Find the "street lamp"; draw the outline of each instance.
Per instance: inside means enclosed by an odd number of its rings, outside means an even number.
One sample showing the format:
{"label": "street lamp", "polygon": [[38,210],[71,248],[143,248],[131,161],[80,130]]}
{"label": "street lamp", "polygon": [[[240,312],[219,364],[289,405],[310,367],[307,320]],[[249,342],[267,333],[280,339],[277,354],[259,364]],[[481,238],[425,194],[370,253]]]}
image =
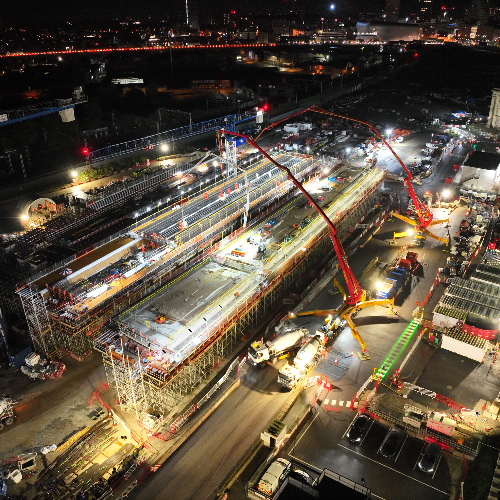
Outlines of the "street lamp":
{"label": "street lamp", "polygon": [[164,152],[168,151],[168,145],[166,144],[162,144],[161,146],[161,150]]}

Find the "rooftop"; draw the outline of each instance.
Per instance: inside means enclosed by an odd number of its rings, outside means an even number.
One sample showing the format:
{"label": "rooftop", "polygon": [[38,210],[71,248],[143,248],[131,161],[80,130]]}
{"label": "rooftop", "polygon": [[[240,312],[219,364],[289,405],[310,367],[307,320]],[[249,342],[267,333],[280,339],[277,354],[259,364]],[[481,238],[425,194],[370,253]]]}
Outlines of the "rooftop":
{"label": "rooftop", "polygon": [[500,155],[496,153],[491,153],[479,151],[473,151],[469,158],[465,161],[464,166],[486,170],[497,170],[500,164]]}

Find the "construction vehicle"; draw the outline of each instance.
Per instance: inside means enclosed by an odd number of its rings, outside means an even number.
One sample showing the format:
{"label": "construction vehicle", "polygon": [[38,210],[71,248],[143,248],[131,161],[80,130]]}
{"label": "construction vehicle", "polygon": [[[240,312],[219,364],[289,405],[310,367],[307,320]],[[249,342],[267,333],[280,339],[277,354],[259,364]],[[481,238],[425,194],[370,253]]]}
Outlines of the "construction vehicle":
{"label": "construction vehicle", "polygon": [[424,202],[428,208],[431,208],[433,204],[433,197],[432,192],[428,191],[425,191],[424,196]]}
{"label": "construction vehicle", "polygon": [[339,333],[346,324],[348,325],[354,338],[359,342],[364,354],[366,350],[366,346],[352,320],[352,318],[357,314],[360,309],[376,305],[387,306],[392,310],[394,303],[394,298],[375,299],[366,301],[364,294],[360,301],[352,305],[348,303],[348,298],[343,288],[338,281],[334,278],[334,284],[339,290],[343,297],[343,303],[338,309],[324,310],[316,310],[300,312],[290,312],[288,315],[289,318],[294,318],[300,316],[307,316],[326,317],[325,324],[317,333],[321,333],[327,336],[329,340],[335,333]]}
{"label": "construction vehicle", "polygon": [[269,362],[273,363],[288,356],[293,351],[300,347],[309,334],[308,329],[300,328],[298,329],[286,329],[274,339],[266,342],[260,341],[256,341],[251,344],[248,350],[248,355],[250,363],[254,366],[264,366]]}
{"label": "construction vehicle", "polygon": [[321,356],[321,352],[325,345],[324,339],[319,336],[315,336],[308,341],[299,351],[292,364],[285,364],[279,371],[278,378],[278,382],[286,388],[291,389],[297,384],[299,380],[305,376],[319,361]]}
{"label": "construction vehicle", "polygon": [[[308,313],[299,313],[299,315],[315,315],[338,316],[349,324],[353,335],[361,345],[363,353],[367,350],[365,345],[351,320],[351,315],[356,313],[359,308],[375,305],[389,305],[392,307],[394,303],[394,299],[371,300],[365,303],[366,293],[361,287],[355,277],[348,263],[345,252],[337,235],[337,229],[327,215],[301,184],[287,167],[281,165],[261,148],[256,143],[252,138],[243,135],[237,132],[222,130],[218,131],[220,148],[224,134],[235,136],[245,137],[246,142],[262,153],[266,159],[278,168],[286,173],[288,178],[302,193],[326,223],[329,229],[330,235],[337,258],[345,280],[347,285],[349,295],[347,295],[339,284],[335,282],[342,293],[344,301],[341,307],[337,310],[320,311],[315,311]],[[318,110],[318,108],[309,108],[309,110]],[[320,112],[331,114],[321,109]],[[341,117],[341,115],[332,115]],[[222,150],[220,155],[222,158]]]}
{"label": "construction vehicle", "polygon": [[[430,232],[427,227],[447,222],[449,219],[437,220],[433,220],[433,215],[427,207],[425,203],[418,199],[412,185],[412,175],[410,171],[382,135],[371,123],[336,113],[330,112],[316,106],[312,106],[308,108],[276,122],[262,129],[256,139],[249,143],[254,147],[262,152],[262,150],[256,146],[255,141],[266,131],[267,131],[283,122],[310,111],[353,122],[362,125],[367,126],[372,133],[383,143],[399,163],[407,175],[407,177],[402,179],[405,186],[412,202],[413,202],[418,220],[416,221],[397,213],[393,213],[394,216],[408,223],[414,227],[416,232],[420,232],[448,245],[448,238],[442,238]],[[268,155],[263,155],[269,159]],[[278,166],[274,161],[273,163]],[[235,133],[230,134],[235,135]]]}
{"label": "construction vehicle", "polygon": [[7,395],[3,395],[5,396],[0,397],[0,430],[4,429],[5,426],[8,426],[14,424],[15,416],[13,408],[13,402]]}
{"label": "construction vehicle", "polygon": [[66,365],[61,362],[42,359],[36,352],[31,352],[26,356],[25,361],[26,365],[21,367],[22,372],[31,378],[45,380],[56,379],[60,378],[66,369]]}

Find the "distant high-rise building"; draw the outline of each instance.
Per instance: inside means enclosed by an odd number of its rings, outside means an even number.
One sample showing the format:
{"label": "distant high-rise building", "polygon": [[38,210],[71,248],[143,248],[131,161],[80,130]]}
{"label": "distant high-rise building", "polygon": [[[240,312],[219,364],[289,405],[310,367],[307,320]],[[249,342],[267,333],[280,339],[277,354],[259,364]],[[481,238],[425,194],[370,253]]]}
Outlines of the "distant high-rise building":
{"label": "distant high-rise building", "polygon": [[430,22],[432,14],[432,0],[419,0],[418,14],[417,17],[418,22],[425,23]]}
{"label": "distant high-rise building", "polygon": [[397,22],[399,17],[400,0],[386,0],[386,21],[391,22]]}
{"label": "distant high-rise building", "polygon": [[471,11],[471,16],[474,21],[481,25],[487,25],[489,17],[489,9],[487,5],[487,0],[472,0]]}
{"label": "distant high-rise building", "polygon": [[198,15],[197,6],[195,0],[186,0],[186,24],[188,29],[199,31]]}

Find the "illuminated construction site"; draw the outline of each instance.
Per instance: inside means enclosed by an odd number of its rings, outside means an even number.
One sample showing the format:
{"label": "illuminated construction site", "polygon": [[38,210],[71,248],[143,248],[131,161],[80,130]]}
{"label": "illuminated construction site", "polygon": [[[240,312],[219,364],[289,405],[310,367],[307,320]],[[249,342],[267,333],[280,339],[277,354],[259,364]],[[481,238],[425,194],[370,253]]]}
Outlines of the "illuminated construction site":
{"label": "illuminated construction site", "polygon": [[[219,242],[241,224],[241,216],[254,208],[262,214],[280,199],[292,196],[291,189],[282,175],[267,162],[255,165],[245,173],[211,187],[197,196],[183,198],[180,205],[169,206],[155,213],[118,237],[95,246],[92,251],[36,277],[18,290],[24,309],[35,350],[48,357],[54,357],[58,350],[63,350],[78,359],[85,357],[91,350],[100,329],[111,317],[138,301],[217,249]],[[279,155],[280,161],[289,163],[299,177],[310,176],[318,165],[309,157]],[[245,185],[246,176],[248,189]]]}
{"label": "illuminated construction site", "polygon": [[[321,219],[315,218],[309,225],[290,241],[275,246],[266,260],[256,262],[250,254],[237,260],[231,257],[232,249],[238,242],[226,246],[226,250],[200,261],[198,265],[122,313],[111,322],[119,328],[103,332],[96,347],[102,352],[110,383],[115,387],[123,408],[139,416],[149,413],[166,415],[230,354],[252,327],[261,325],[266,315],[278,311],[293,284],[304,277],[324,259],[329,259],[332,249],[327,229]],[[384,172],[376,169],[369,172],[360,172],[334,201],[330,203],[326,211],[338,224],[340,236],[345,239],[363,216],[373,210],[379,197],[378,189],[384,177]],[[249,235],[244,233],[243,240]]]}
{"label": "illuminated construction site", "polygon": [[[333,264],[335,259],[327,226],[321,218],[315,217],[286,241],[267,241],[265,256],[257,255],[260,250],[242,252],[239,245],[268,220],[284,219],[295,207],[301,198],[287,174],[265,159],[238,174],[233,168],[237,163],[235,148],[226,140],[226,165],[229,175],[224,181],[151,215],[117,238],[95,246],[92,251],[28,283],[18,290],[36,351],[52,359],[62,351],[77,359],[83,359],[93,348],[101,352],[110,385],[115,388],[122,409],[142,418],[147,414],[166,415],[229,355],[251,328],[261,325],[266,315],[278,312],[294,284],[310,275],[310,271],[321,264]],[[342,188],[322,210],[334,222],[341,240],[345,240],[356,228],[357,224],[375,209],[380,198],[379,188],[385,175],[383,170],[367,168],[348,178]],[[323,164],[308,155],[275,154],[272,159],[285,167],[306,186],[321,174]]]}

